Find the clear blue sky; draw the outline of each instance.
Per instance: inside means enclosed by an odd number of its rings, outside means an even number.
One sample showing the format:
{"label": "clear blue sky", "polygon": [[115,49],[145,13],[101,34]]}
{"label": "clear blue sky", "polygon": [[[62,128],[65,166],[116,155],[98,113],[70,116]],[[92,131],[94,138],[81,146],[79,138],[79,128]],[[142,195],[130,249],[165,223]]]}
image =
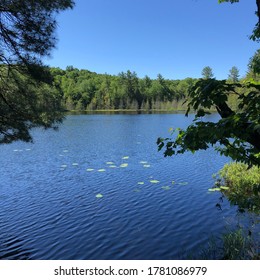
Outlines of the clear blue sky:
{"label": "clear blue sky", "polygon": [[58,23],[57,35],[58,39],[57,48],[53,51],[50,59],[45,60],[48,65],[64,69],[69,65],[82,69],[86,69],[99,73],[117,74],[122,71],[136,71],[139,77],[147,75],[155,79],[158,73],[169,79],[182,79],[188,77],[200,77],[202,68],[209,65],[218,79],[226,79],[232,66],[238,66],[241,77],[246,73],[248,60],[259,47],[258,43],[249,40],[248,38],[251,34],[257,19],[255,15],[256,5],[254,0],[240,0],[240,3],[234,4],[226,3],[218,4],[218,0],[76,0],[75,9],[63,12],[57,17]]}

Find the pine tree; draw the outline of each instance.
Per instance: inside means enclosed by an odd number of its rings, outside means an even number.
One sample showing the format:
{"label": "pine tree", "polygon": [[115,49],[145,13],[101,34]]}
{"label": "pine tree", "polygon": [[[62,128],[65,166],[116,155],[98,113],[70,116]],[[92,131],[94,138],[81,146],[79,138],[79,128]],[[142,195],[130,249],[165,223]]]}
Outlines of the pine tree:
{"label": "pine tree", "polygon": [[41,58],[48,56],[55,45],[56,41],[54,33],[57,24],[54,16],[61,11],[73,7],[74,2],[70,0],[1,0],[0,5],[0,43],[1,47],[0,54],[0,143],[9,143],[16,140],[33,141],[29,131],[33,127],[42,127],[47,128],[56,127],[56,124],[62,120],[62,114],[58,112],[61,108],[59,94],[51,88],[52,79],[48,68],[43,66]]}

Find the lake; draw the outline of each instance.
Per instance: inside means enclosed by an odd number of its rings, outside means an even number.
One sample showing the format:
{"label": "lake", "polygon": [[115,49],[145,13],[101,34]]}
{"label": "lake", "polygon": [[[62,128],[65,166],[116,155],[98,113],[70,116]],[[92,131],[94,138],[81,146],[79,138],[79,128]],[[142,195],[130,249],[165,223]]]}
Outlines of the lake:
{"label": "lake", "polygon": [[[18,142],[1,146],[0,187],[0,259],[185,259],[189,255],[197,255],[213,235],[219,237],[225,230],[228,224],[235,222],[236,209],[230,207],[228,202],[224,202],[221,211],[215,206],[220,196],[217,192],[211,193],[207,190],[215,184],[212,177],[229,159],[220,156],[212,149],[193,154],[189,153],[171,158],[164,158],[162,152],[158,152],[156,142],[158,137],[169,136],[169,128],[185,127],[191,123],[193,116],[187,118],[182,114],[98,115],[68,115],[58,132],[50,130],[45,131],[38,129],[33,131],[35,144]],[[210,115],[211,120],[217,119],[217,115]]]}

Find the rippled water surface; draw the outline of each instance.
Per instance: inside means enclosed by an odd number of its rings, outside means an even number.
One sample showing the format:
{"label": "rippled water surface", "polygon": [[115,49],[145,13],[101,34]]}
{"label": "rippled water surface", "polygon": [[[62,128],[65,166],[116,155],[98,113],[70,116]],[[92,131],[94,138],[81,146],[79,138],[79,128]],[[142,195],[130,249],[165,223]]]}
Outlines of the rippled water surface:
{"label": "rippled water surface", "polygon": [[157,152],[156,139],[160,136],[168,136],[169,127],[185,127],[191,122],[192,118],[185,118],[183,114],[155,114],[153,115],[82,115],[68,116],[58,132],[37,130],[33,132],[35,144],[28,144],[19,142],[1,146],[0,187],[0,258],[5,259],[179,259],[199,251],[211,235],[221,235],[226,225],[226,218],[234,216],[234,209],[230,209],[226,202],[223,212],[214,207],[220,195],[206,191],[213,185],[212,174],[218,171],[228,159],[219,156],[212,150],[165,159],[162,154]]}

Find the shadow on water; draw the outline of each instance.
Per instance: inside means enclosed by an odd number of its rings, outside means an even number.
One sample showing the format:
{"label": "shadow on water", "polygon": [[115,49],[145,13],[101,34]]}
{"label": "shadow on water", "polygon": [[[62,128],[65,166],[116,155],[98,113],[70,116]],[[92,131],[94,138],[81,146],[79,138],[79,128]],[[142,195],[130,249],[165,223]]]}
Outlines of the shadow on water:
{"label": "shadow on water", "polygon": [[0,243],[0,260],[28,260],[32,259],[31,256],[32,253],[30,249],[26,248],[26,247],[23,240],[18,238],[19,237],[11,237],[7,238]]}

